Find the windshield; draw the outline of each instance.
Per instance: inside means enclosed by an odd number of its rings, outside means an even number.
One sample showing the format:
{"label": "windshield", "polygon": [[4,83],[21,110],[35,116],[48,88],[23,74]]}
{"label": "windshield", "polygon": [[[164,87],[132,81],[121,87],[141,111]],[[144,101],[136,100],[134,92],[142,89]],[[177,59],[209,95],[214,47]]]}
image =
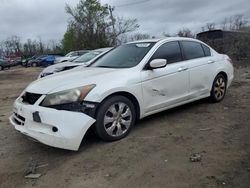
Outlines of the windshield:
{"label": "windshield", "polygon": [[149,42],[142,42],[140,43],[135,43],[122,45],[112,50],[104,56],[99,59],[94,63],[90,66],[96,67],[115,68],[130,68],[135,66],[139,64],[140,62],[152,47],[155,43]]}
{"label": "windshield", "polygon": [[67,57],[76,56],[76,52],[69,52],[69,53],[64,56]]}
{"label": "windshield", "polygon": [[89,52],[79,57],[72,62],[82,63],[85,63],[91,60],[97,56],[101,53],[103,52],[100,51],[93,51]]}

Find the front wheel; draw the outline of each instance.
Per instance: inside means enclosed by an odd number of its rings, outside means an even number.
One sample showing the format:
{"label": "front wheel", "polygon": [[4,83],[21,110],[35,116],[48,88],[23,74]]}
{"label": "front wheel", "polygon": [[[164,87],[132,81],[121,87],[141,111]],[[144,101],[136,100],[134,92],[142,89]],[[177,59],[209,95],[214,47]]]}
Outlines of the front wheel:
{"label": "front wheel", "polygon": [[135,123],[136,112],[133,104],[129,99],[123,96],[114,96],[105,100],[101,105],[97,112],[96,119],[95,129],[98,136],[102,139],[106,141],[113,141],[118,140],[125,137],[128,134]]}
{"label": "front wheel", "polygon": [[210,98],[212,101],[213,102],[218,102],[222,101],[225,96],[227,87],[227,82],[225,76],[221,74],[218,74],[215,79],[213,83],[212,89],[211,91]]}
{"label": "front wheel", "polygon": [[33,67],[37,67],[37,63],[35,62],[30,65]]}

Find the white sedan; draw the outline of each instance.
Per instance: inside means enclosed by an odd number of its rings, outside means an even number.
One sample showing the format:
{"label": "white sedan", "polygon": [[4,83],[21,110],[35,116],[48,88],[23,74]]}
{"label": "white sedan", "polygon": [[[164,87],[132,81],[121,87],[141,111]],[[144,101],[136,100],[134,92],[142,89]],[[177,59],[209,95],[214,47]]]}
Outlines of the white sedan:
{"label": "white sedan", "polygon": [[66,56],[61,57],[57,57],[54,63],[59,63],[69,61],[71,61],[75,59],[84,54],[89,52],[89,50],[81,50],[77,51],[72,51],[65,55]]}
{"label": "white sedan", "polygon": [[99,49],[93,50],[86,53],[72,61],[68,61],[60,63],[55,64],[47,67],[39,74],[38,78],[41,78],[50,75],[60,72],[64,71],[80,66],[85,66],[89,65],[92,61],[94,61],[100,57],[105,54],[113,48],[101,48]]}
{"label": "white sedan", "polygon": [[40,79],[30,84],[17,99],[14,104],[14,112],[10,119],[11,124],[20,132],[45,144],[56,147],[72,150],[78,150],[81,142],[87,130],[92,126],[100,138],[107,141],[114,141],[125,137],[130,131],[137,120],[158,112],[200,99],[208,97],[214,102],[218,102],[223,99],[229,86],[233,79],[233,68],[231,60],[227,55],[219,54],[214,50],[202,42],[194,39],[182,38],[167,38],[157,40],[157,39],[138,41],[125,44],[113,49],[108,53],[86,68],[68,71]]}

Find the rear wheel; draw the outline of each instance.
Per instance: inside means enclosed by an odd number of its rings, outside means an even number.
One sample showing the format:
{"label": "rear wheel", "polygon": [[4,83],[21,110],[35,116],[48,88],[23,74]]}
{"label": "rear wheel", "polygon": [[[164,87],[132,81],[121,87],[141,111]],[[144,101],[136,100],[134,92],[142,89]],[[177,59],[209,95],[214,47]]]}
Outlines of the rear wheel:
{"label": "rear wheel", "polygon": [[218,102],[222,101],[226,93],[227,83],[225,76],[221,74],[218,74],[215,79],[213,83],[212,89],[211,92],[210,99],[214,102]]}
{"label": "rear wheel", "polygon": [[2,68],[4,67],[0,66],[0,71],[4,69]]}
{"label": "rear wheel", "polygon": [[104,101],[101,105],[97,112],[96,119],[95,129],[98,136],[102,139],[106,141],[113,141],[118,140],[125,137],[128,134],[135,123],[136,114],[135,109],[133,104],[130,100],[123,96],[113,96]]}

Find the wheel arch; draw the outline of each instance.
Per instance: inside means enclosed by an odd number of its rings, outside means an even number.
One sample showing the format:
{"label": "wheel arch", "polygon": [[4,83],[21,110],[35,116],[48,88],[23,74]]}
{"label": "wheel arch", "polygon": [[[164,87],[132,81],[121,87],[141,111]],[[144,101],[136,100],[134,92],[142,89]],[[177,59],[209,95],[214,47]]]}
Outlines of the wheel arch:
{"label": "wheel arch", "polygon": [[226,82],[228,82],[228,76],[226,72],[222,70],[218,70],[220,71],[216,71],[218,72],[215,74],[213,79],[211,79],[210,90],[211,93],[212,89],[213,83],[216,77],[220,74],[221,74],[226,78]]}
{"label": "wheel arch", "polygon": [[[109,98],[113,96],[117,96],[118,95],[123,96],[129,99],[134,105],[136,113],[136,120],[140,119],[141,110],[139,102],[135,96],[129,92],[125,91],[119,91],[115,92],[111,94],[110,94],[107,96],[101,101],[100,106],[101,104],[102,103]],[[98,112],[98,107],[97,110]]]}
{"label": "wheel arch", "polygon": [[224,76],[226,80],[227,83],[228,79],[228,76],[226,72],[222,71],[221,71],[215,76],[218,76],[220,74]]}

